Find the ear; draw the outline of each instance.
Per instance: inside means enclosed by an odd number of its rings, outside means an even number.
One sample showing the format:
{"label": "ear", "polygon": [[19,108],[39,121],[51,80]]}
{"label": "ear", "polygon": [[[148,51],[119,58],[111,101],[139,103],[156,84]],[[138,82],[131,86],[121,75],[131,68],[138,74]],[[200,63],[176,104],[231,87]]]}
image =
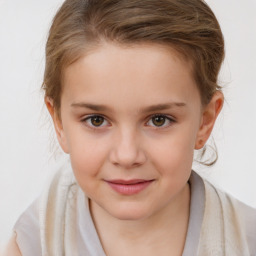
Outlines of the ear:
{"label": "ear", "polygon": [[63,129],[62,122],[59,115],[54,107],[53,101],[51,98],[47,97],[45,97],[45,103],[48,110],[52,118],[56,133],[58,141],[61,147],[65,153],[69,153],[68,148],[67,142],[64,130]]}
{"label": "ear", "polygon": [[196,141],[195,145],[195,149],[200,149],[203,147],[210,136],[216,120],[223,106],[224,98],[223,94],[221,91],[217,91],[213,96],[211,100],[203,109],[200,127],[198,132]]}

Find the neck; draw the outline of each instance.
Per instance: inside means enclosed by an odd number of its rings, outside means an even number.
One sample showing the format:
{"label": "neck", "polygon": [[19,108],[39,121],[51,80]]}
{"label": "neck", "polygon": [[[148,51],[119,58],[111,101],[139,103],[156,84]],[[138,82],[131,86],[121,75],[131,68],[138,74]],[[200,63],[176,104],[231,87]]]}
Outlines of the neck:
{"label": "neck", "polygon": [[[156,247],[155,249],[158,254],[166,255],[159,253],[159,248],[164,249],[166,243],[171,249],[171,251],[178,251],[177,255],[181,255],[185,243],[189,217],[189,212],[190,196],[189,185],[187,184],[179,195],[171,200],[169,204],[154,214],[144,219],[136,220],[121,220],[112,216],[94,202],[90,202],[91,213],[97,231],[105,252],[110,252],[112,247],[117,252],[117,240],[120,247],[120,251],[125,250],[136,250],[137,253],[128,255],[154,255],[152,246]],[[150,254],[145,254],[145,252],[138,254],[143,248],[146,248],[150,249]],[[118,253],[106,253],[109,255],[118,255]],[[139,246],[141,250],[137,250]]]}

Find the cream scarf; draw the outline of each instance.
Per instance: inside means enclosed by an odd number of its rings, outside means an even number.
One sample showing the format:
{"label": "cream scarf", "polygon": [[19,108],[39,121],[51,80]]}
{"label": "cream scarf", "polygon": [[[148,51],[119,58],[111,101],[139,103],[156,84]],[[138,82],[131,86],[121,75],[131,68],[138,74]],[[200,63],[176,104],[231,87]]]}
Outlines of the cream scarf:
{"label": "cream scarf", "polygon": [[[76,237],[76,205],[78,186],[75,181],[72,171],[67,170],[58,172],[43,195],[40,207],[40,225],[42,253],[43,256],[75,256],[79,255],[77,250]],[[240,215],[239,209],[236,205],[236,201],[225,194],[216,190],[210,183],[204,180],[205,190],[205,209],[198,249],[197,256],[245,256],[250,255],[244,231],[243,219]]]}

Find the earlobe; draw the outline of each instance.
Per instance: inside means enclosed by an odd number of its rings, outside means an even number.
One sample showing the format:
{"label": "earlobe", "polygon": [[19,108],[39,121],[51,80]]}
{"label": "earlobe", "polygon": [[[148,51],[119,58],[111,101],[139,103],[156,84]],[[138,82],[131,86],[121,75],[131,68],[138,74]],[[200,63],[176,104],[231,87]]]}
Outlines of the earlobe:
{"label": "earlobe", "polygon": [[204,107],[200,126],[197,136],[196,144],[195,145],[195,149],[199,149],[203,148],[211,133],[218,116],[223,106],[224,99],[223,94],[221,91],[217,91],[213,96],[211,100],[208,105]]}
{"label": "earlobe", "polygon": [[45,103],[48,110],[52,118],[54,126],[58,141],[61,147],[65,153],[69,153],[67,143],[65,134],[63,128],[61,120],[58,114],[56,109],[54,107],[53,101],[51,98],[47,97],[45,97]]}

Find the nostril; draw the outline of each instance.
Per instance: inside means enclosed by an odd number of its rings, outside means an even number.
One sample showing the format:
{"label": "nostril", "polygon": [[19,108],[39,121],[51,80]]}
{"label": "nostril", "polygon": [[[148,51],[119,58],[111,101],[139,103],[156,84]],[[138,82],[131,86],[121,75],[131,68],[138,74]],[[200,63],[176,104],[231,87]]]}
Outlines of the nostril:
{"label": "nostril", "polygon": [[121,166],[122,167],[127,169],[137,167],[141,165],[146,161],[146,157],[142,149],[138,148],[121,148],[119,147],[111,151],[110,158],[110,160],[112,164]]}

